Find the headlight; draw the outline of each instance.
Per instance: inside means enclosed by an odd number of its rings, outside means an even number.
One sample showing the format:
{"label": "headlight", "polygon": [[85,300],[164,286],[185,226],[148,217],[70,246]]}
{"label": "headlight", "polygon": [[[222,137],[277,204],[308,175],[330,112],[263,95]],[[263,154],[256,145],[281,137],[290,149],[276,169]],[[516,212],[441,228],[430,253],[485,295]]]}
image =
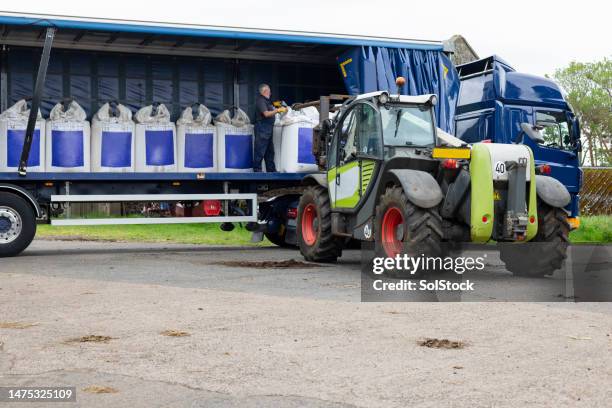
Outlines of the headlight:
{"label": "headlight", "polygon": [[389,102],[389,94],[385,92],[382,92],[378,98],[379,102],[379,103],[384,105],[385,104]]}

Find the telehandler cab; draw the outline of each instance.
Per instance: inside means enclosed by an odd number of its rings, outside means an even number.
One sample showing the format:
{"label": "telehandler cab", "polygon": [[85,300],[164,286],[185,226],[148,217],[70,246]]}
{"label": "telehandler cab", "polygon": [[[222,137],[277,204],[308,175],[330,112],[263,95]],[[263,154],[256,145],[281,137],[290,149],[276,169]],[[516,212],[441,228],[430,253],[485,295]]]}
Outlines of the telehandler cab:
{"label": "telehandler cab", "polygon": [[[499,243],[516,242],[511,245],[500,245],[501,257],[510,271],[517,275],[540,276],[550,275],[561,266],[568,244],[569,225],[564,207],[570,202],[570,196],[566,188],[553,178],[537,174],[531,149],[522,143],[524,134],[537,142],[543,142],[539,130],[523,122],[521,135],[514,144],[479,143],[468,145],[436,128],[434,114],[436,95],[407,96],[380,91],[361,95],[344,100],[329,119],[329,98],[320,101],[321,121],[315,131],[313,151],[324,173],[308,175],[304,180],[306,188],[299,200],[297,224],[298,246],[306,260],[321,262],[335,262],[340,255],[345,244],[351,240],[374,242],[376,256],[393,257],[399,254],[441,256],[443,243],[469,242],[484,243],[493,240]],[[544,243],[545,247],[524,245],[527,241]],[[398,87],[404,83],[401,77],[397,81]]]}

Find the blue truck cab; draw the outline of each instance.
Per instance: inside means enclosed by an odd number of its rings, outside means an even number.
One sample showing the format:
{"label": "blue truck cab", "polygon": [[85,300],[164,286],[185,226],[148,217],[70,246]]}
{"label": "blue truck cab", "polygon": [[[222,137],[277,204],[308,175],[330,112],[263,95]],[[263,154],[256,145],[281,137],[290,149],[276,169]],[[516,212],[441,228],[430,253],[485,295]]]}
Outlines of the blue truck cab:
{"label": "blue truck cab", "polygon": [[[549,165],[550,175],[565,185],[571,194],[572,200],[566,209],[576,221],[579,214],[579,194],[582,181],[582,171],[579,167],[579,153],[581,149],[579,124],[561,88],[552,80],[545,78],[517,72],[506,62],[497,56],[493,56],[456,67],[460,78],[460,91],[455,116],[455,136],[469,143],[473,143],[486,140],[496,143],[514,143],[521,130],[520,126],[521,122],[542,126],[545,143],[538,145],[528,138],[524,141],[533,150],[536,166]],[[577,222],[570,222],[574,228]]]}

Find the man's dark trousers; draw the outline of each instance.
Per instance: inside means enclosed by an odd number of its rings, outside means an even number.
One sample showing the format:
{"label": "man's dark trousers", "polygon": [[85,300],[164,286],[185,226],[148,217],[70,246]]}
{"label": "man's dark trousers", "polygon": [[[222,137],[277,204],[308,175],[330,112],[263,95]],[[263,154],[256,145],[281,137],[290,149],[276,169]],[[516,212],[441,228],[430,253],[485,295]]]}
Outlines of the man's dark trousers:
{"label": "man's dark trousers", "polygon": [[260,122],[256,122],[254,129],[255,134],[254,151],[254,160],[253,165],[254,171],[261,171],[262,165],[262,159],[265,160],[266,172],[276,172],[274,161],[274,154],[275,156],[273,141],[273,126]]}

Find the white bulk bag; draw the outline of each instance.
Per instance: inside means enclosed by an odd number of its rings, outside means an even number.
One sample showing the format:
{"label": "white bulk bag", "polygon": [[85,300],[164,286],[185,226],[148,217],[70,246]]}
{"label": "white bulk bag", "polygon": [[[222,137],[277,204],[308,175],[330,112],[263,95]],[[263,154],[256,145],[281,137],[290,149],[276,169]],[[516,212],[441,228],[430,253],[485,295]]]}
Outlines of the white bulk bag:
{"label": "white bulk bag", "polygon": [[279,171],[286,172],[314,172],[319,170],[314,156],[312,152],[313,134],[313,129],[318,123],[318,111],[310,109],[306,111],[307,112],[291,110],[281,118],[282,130],[282,139]]}
{"label": "white bulk bag", "polygon": [[[0,172],[10,172],[17,171],[18,169],[25,138],[25,133],[30,112],[26,101],[22,99],[17,102],[0,115]],[[27,164],[27,170],[31,172],[43,172],[45,169],[45,143],[44,139],[45,131],[45,122],[40,112],[38,112]]]}
{"label": "white bulk bag", "polygon": [[184,110],[177,123],[178,165],[179,172],[213,172],[217,170],[217,140],[215,127],[211,125],[211,115],[209,110],[202,104],[194,104]]}
{"label": "white bulk bag", "polygon": [[[282,131],[283,127],[280,121],[280,116],[281,115],[277,114],[273,129],[273,144],[275,156],[274,155],[274,160],[276,171],[280,173],[281,163],[282,136]],[[265,167],[265,160],[263,164]]]}
{"label": "white bulk bag", "polygon": [[105,103],[94,116],[92,120],[92,141],[91,168],[92,172],[135,172],[135,145],[134,141],[135,125],[132,119],[132,113],[130,109],[121,104],[113,104]]}
{"label": "white bulk bag", "polygon": [[51,110],[49,119],[46,125],[46,168],[48,172],[90,172],[90,124],[86,119],[86,114],[82,107],[75,101],[66,101],[56,104]]}
{"label": "white bulk bag", "polygon": [[246,113],[238,108],[233,118],[227,110],[219,114],[215,119],[215,125],[217,137],[218,153],[218,172],[243,173],[253,172],[253,152],[254,128],[251,124]]}
{"label": "white bulk bag", "polygon": [[135,146],[136,166],[136,172],[177,172],[176,131],[175,124],[170,122],[170,113],[163,103],[155,106],[151,105],[142,108],[135,114],[136,126],[136,142]]}

